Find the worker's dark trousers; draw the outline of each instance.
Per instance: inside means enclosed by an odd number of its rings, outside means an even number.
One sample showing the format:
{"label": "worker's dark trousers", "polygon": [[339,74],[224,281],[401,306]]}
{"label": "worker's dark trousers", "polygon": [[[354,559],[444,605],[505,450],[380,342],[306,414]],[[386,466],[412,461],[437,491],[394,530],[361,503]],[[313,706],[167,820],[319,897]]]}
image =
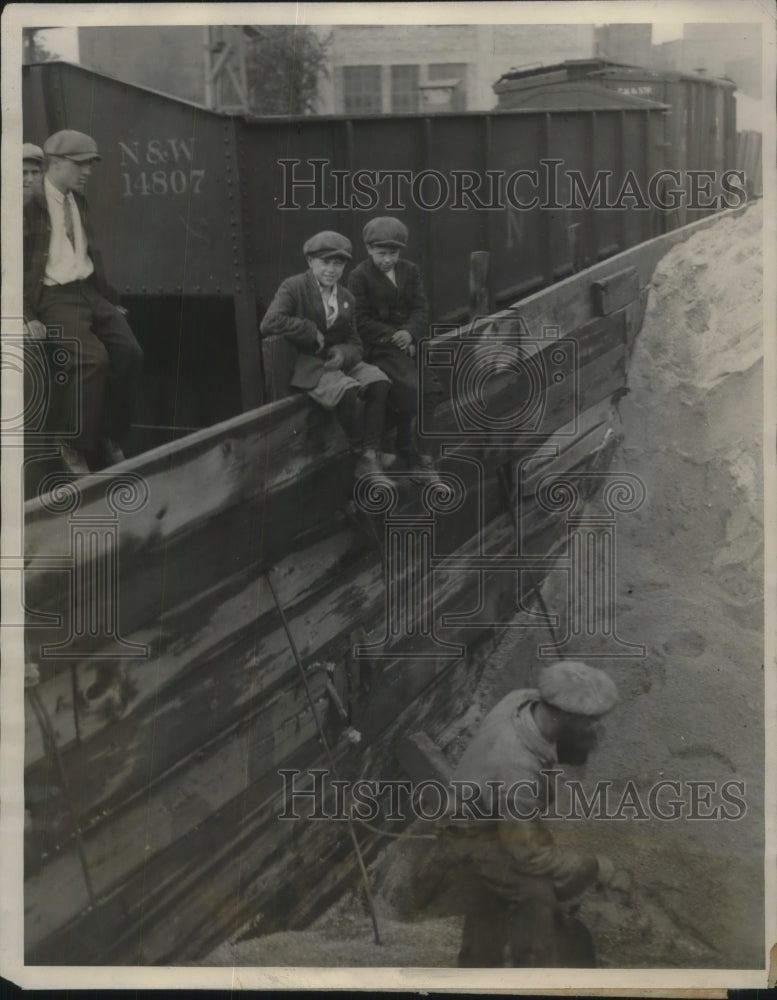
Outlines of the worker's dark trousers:
{"label": "worker's dark trousers", "polygon": [[552,883],[546,879],[528,876],[520,879],[512,878],[509,901],[486,889],[471,903],[466,914],[458,965],[465,967],[501,967],[504,963],[504,946],[509,945],[511,965],[515,967],[542,968],[561,967],[564,963],[563,925],[557,917],[558,906]]}
{"label": "worker's dark trousers", "polygon": [[549,878],[524,874],[499,842],[496,829],[484,826],[476,831],[466,829],[445,831],[442,848],[449,864],[462,871],[467,886],[464,925],[458,964],[463,967],[503,967],[507,946],[511,966],[530,968],[595,967],[595,952],[590,935],[579,921],[568,918],[560,905],[553,883]]}
{"label": "worker's dark trousers", "polygon": [[37,317],[47,326],[52,370],[64,376],[64,382],[52,388],[52,413],[48,425],[51,432],[66,438],[72,446],[85,453],[94,452],[102,435],[123,445],[129,427],[137,384],[143,360],[143,353],[123,315],[98,292],[91,279],[66,284],[43,287]]}
{"label": "worker's dark trousers", "polygon": [[[351,446],[356,447],[362,445],[366,449],[380,450],[384,431],[387,400],[391,387],[389,381],[375,381],[360,390],[354,388],[347,390],[335,408],[336,416],[344,431]],[[364,401],[363,414],[359,415],[359,399],[363,395]]]}

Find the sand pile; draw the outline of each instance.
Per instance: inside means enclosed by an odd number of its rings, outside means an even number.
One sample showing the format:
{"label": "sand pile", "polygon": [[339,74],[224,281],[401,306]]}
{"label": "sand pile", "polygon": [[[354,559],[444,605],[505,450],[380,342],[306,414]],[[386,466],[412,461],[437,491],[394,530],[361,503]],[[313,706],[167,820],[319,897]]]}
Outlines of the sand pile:
{"label": "sand pile", "polygon": [[[646,502],[638,512],[619,517],[617,536],[617,630],[623,640],[646,645],[645,658],[597,661],[617,682],[622,700],[607,721],[604,740],[584,772],[621,788],[630,779],[644,797],[660,779],[679,781],[687,801],[689,781],[744,781],[747,813],[735,821],[598,822],[588,830],[593,848],[609,855],[628,877],[620,889],[585,895],[580,913],[595,937],[602,967],[754,968],[762,964],[763,814],[762,414],[761,207],[758,203],[736,218],[725,218],[674,249],[659,263],[630,371],[631,394],[620,403],[626,438],[611,468],[640,476],[646,488]],[[417,846],[392,841],[372,871],[386,945],[377,949],[361,893],[351,892],[307,931],[225,944],[202,963],[245,965],[379,965],[442,966],[455,964],[462,918],[434,911],[407,913],[409,873]],[[483,716],[505,692],[528,683],[531,668],[542,668],[535,651],[546,631],[509,632],[488,667],[470,711],[452,723],[438,741],[454,763]],[[566,594],[552,575],[544,589],[550,610],[564,614]],[[597,652],[595,638],[581,654]]]}

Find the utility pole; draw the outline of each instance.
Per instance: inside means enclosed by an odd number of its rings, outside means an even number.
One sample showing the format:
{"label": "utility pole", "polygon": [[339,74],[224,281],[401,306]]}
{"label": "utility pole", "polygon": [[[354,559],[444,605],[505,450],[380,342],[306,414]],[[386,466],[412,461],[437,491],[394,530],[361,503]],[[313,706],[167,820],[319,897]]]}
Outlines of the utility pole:
{"label": "utility pole", "polygon": [[206,106],[215,110],[230,113],[246,114],[250,112],[249,100],[246,49],[248,40],[259,36],[259,31],[251,26],[211,25],[204,28],[204,86]]}

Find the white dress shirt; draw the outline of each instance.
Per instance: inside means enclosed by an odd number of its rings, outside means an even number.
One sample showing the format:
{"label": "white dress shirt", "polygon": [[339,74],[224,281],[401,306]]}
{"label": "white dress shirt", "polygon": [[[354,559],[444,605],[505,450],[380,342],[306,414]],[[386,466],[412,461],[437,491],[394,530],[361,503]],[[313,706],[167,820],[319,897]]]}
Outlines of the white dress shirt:
{"label": "white dress shirt", "polygon": [[[56,188],[49,180],[44,178],[44,188],[52,229],[44,279],[44,284],[49,286],[65,284],[86,278],[94,272],[93,264],[87,253],[86,238],[81,219],[79,210],[72,193],[65,195]],[[73,222],[74,247],[66,233],[64,205],[66,197],[70,205]]]}
{"label": "white dress shirt", "polygon": [[339,309],[336,284],[327,289],[319,283],[319,289],[322,296],[325,311],[327,330],[335,321],[339,313]]}

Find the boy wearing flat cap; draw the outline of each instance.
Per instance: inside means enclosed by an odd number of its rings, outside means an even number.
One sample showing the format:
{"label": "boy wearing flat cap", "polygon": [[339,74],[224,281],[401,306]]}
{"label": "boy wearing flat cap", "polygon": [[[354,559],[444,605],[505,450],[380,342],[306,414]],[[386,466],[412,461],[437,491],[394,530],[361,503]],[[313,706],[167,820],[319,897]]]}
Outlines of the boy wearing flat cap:
{"label": "boy wearing flat cap", "polygon": [[[345,432],[352,449],[360,455],[355,471],[356,478],[366,475],[380,476],[382,472],[380,447],[384,430],[387,398],[391,387],[390,379],[378,368],[362,361],[363,347],[356,328],[353,296],[339,282],[347,261],[352,257],[351,241],[337,232],[325,231],[316,234],[305,242],[303,249],[308,265],[307,272],[284,279],[260,324],[264,335],[282,334],[298,349],[298,356],[290,385],[305,391],[319,405],[334,412]],[[365,399],[363,418],[359,416],[358,401],[361,396]]]}
{"label": "boy wearing flat cap", "polygon": [[124,460],[122,446],[129,427],[134,397],[144,355],[129,326],[115,290],[108,285],[94,238],[84,190],[93,163],[101,159],[94,138],[69,128],[49,136],[44,145],[47,167],[43,183],[24,207],[24,319],[28,337],[45,340],[48,327],[60,327],[66,339],[79,345],[69,358],[65,396],[56,400],[62,411],[55,416],[62,460],[67,470],[78,475]]}
{"label": "boy wearing flat cap", "polygon": [[27,204],[35,192],[40,189],[44,157],[43,150],[38,146],[32,143],[25,142],[22,147],[23,173],[23,204]]}
{"label": "boy wearing flat cap", "polygon": [[[409,240],[407,227],[396,217],[379,217],[367,223],[362,233],[369,258],[356,267],[349,277],[348,285],[356,301],[356,325],[365,347],[366,358],[389,376],[393,385],[392,402],[397,421],[397,451],[411,469],[433,472],[434,466],[431,456],[425,453],[417,436],[417,417],[419,401],[418,377],[415,359],[417,341],[427,333],[429,310],[418,267],[399,256]],[[423,404],[427,426],[444,394],[432,372],[426,372]]]}
{"label": "boy wearing flat cap", "polygon": [[538,819],[551,802],[554,788],[543,772],[552,772],[562,763],[583,764],[596,743],[595,723],[615,706],[618,696],[614,682],[602,671],[580,662],[567,660],[554,663],[542,670],[537,689],[512,690],[487,715],[454,770],[453,782],[468,782],[480,792],[475,801],[487,821],[467,816],[465,822],[449,821],[442,831],[443,859],[454,869],[467,862],[479,888],[466,913],[459,959],[460,966],[481,967],[502,966],[504,950],[508,945],[513,967],[560,967],[593,965],[595,957],[590,935],[580,923],[568,921],[557,903],[575,896],[597,881],[603,885],[615,875],[612,862],[605,857],[580,854],[554,841],[546,824]]}

